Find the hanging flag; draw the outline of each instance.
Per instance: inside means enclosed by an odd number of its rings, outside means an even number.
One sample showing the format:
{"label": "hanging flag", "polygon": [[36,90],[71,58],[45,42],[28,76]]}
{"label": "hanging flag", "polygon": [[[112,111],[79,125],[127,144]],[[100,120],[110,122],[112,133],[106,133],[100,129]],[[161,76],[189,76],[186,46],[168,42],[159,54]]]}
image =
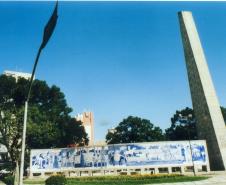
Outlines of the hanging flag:
{"label": "hanging flag", "polygon": [[43,49],[45,47],[49,40],[53,32],[56,25],[58,16],[57,13],[58,6],[58,2],[57,0],[55,7],[55,8],[52,15],[49,20],[44,29],[43,42],[42,40],[41,49]]}

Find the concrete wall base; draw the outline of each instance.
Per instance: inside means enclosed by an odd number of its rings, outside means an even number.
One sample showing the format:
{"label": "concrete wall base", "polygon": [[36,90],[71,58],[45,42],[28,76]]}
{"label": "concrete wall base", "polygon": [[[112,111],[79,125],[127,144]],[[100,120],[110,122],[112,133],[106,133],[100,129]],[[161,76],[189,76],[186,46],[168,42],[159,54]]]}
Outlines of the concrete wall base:
{"label": "concrete wall base", "polygon": [[[194,174],[193,167],[194,166],[173,166],[165,167],[159,166],[157,167],[127,168],[114,168],[108,169],[110,168],[90,169],[76,169],[56,171],[40,172],[34,172],[30,173],[28,177],[29,179],[42,178],[46,179],[50,176],[54,175],[58,175],[61,174],[66,176],[67,177],[73,177],[90,176],[94,176],[115,175],[137,175],[135,174],[141,175],[145,175],[150,174],[148,175],[161,174],[177,174],[192,175]],[[195,174],[198,175],[204,174],[208,174],[210,173],[208,165],[202,166],[204,165],[200,166],[196,165],[194,169],[195,169]]]}

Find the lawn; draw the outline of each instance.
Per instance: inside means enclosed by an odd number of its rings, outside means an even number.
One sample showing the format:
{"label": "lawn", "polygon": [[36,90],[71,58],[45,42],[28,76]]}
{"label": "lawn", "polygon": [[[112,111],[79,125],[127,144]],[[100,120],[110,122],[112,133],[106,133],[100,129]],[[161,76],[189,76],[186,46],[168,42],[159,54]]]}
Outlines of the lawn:
{"label": "lawn", "polygon": [[[136,175],[132,176],[110,176],[90,177],[70,178],[67,179],[67,185],[140,185],[156,183],[165,183],[182,182],[197,181],[206,179],[209,177],[199,176],[193,176],[173,175]],[[27,180],[23,183],[26,184],[44,184],[44,181],[35,181]]]}

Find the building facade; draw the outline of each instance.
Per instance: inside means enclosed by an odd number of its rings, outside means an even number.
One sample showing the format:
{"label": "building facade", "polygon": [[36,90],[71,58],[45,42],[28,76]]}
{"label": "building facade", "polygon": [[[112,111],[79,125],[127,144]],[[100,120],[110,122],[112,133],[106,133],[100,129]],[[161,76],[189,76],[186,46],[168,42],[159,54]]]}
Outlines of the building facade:
{"label": "building facade", "polygon": [[3,73],[4,75],[14,77],[16,80],[17,82],[19,78],[24,78],[28,80],[31,78],[31,74],[29,73],[20,72],[12,71],[5,70]]}
{"label": "building facade", "polygon": [[7,149],[5,145],[0,144],[0,167],[5,164],[7,155],[8,155],[8,153]]}
{"label": "building facade", "polygon": [[81,114],[79,114],[75,117],[77,121],[81,121],[83,126],[84,126],[86,132],[88,136],[89,142],[88,146],[89,145],[94,145],[94,119],[93,112],[84,112]]}

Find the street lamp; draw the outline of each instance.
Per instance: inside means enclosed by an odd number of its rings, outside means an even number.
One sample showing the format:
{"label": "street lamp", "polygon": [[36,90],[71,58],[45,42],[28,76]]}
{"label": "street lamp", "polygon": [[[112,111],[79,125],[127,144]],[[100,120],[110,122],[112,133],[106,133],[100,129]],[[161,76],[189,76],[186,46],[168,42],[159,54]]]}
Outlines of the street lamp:
{"label": "street lamp", "polygon": [[186,122],[182,121],[181,123],[185,126],[189,125],[188,126],[187,133],[189,144],[190,151],[192,163],[193,169],[193,173],[195,177],[196,175],[195,170],[195,166],[192,155],[193,155],[191,144],[190,131],[190,127],[189,127],[192,122],[192,116],[193,118],[192,114],[188,114],[188,116],[182,116],[182,114],[179,114],[180,119],[186,120]]}
{"label": "street lamp", "polygon": [[49,20],[44,29],[44,33],[42,42],[39,48],[36,58],[33,68],[31,77],[29,83],[29,88],[26,100],[25,101],[24,121],[23,126],[22,144],[21,151],[21,155],[20,172],[19,181],[19,185],[23,185],[23,180],[24,164],[25,146],[27,121],[27,116],[28,104],[30,96],[33,80],[35,72],[37,65],[42,49],[44,49],[44,48],[48,42],[53,32],[56,25],[58,16],[57,13],[58,6],[58,2],[57,0],[55,7],[55,8]]}

